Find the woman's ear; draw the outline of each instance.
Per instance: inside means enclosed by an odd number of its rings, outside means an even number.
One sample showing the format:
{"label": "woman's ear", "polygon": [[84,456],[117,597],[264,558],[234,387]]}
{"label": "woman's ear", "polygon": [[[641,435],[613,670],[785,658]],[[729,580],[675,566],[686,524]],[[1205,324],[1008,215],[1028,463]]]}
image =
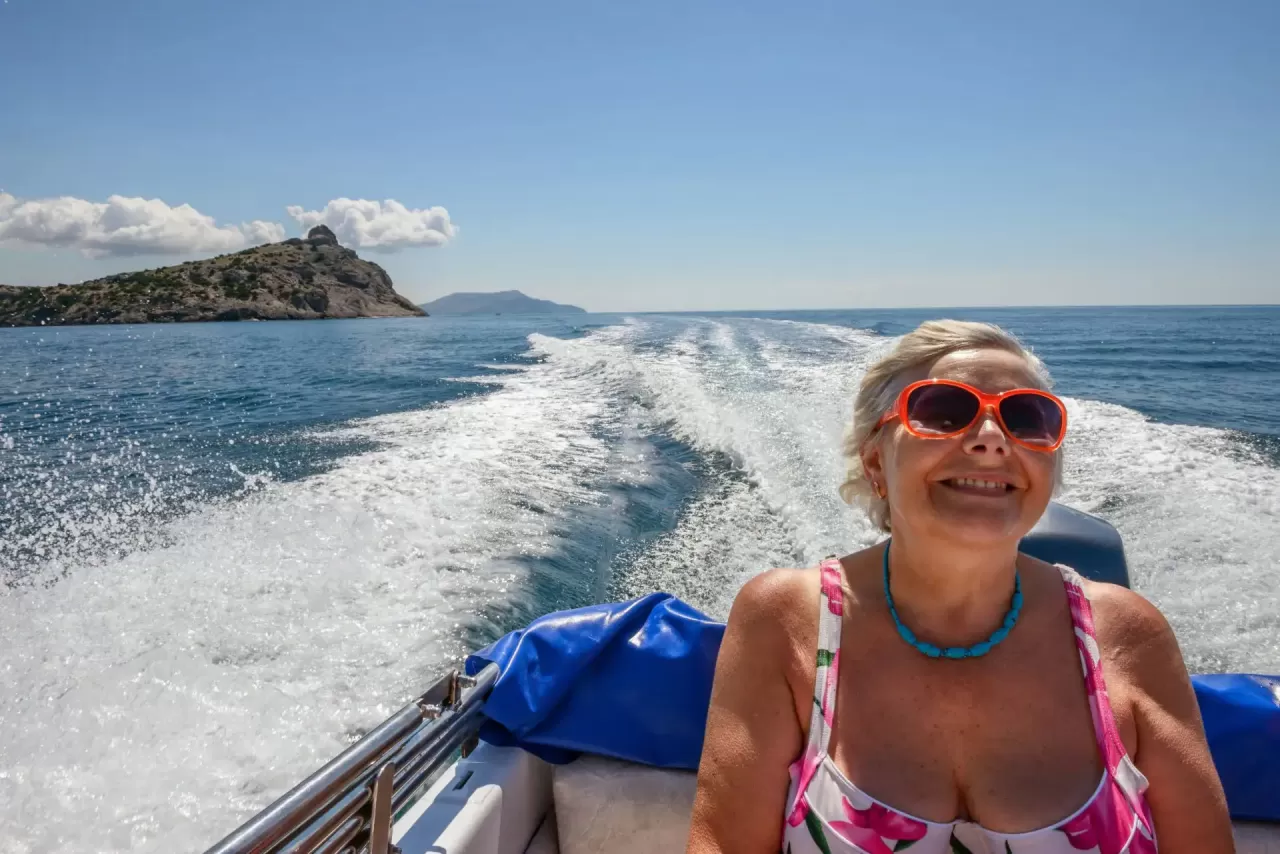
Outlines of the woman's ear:
{"label": "woman's ear", "polygon": [[860,454],[865,476],[874,495],[883,499],[887,493],[887,482],[884,475],[883,456],[878,441],[871,440],[865,443]]}

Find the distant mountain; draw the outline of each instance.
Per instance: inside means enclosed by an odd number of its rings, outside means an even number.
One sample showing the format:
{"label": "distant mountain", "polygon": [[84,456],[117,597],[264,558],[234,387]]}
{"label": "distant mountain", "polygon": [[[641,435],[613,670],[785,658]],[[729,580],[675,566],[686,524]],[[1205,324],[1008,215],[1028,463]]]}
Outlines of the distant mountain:
{"label": "distant mountain", "polygon": [[162,322],[423,316],[423,311],[396,292],[387,273],[378,265],[358,258],[355,252],[339,245],[332,231],[323,225],[312,228],[305,240],[298,238],[256,247],[233,254],[156,269],[115,275],[78,284],[47,287],[0,287],[0,327],[13,326]]}
{"label": "distant mountain", "polygon": [[422,309],[433,315],[486,314],[539,314],[562,313],[586,313],[583,308],[529,297],[517,290],[485,293],[461,292],[451,294],[421,305]]}

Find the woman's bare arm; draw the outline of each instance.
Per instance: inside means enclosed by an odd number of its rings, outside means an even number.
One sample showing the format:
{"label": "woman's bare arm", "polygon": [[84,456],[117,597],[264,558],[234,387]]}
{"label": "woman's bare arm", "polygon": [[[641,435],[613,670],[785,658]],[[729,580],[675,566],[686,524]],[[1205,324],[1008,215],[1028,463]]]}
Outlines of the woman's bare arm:
{"label": "woman's bare arm", "polygon": [[[749,581],[738,594],[731,609],[716,668],[687,854],[777,854],[781,837],[789,778],[788,767],[802,749],[802,736],[788,670],[793,669],[797,644],[816,643],[817,578],[809,578],[815,594],[811,608],[802,592],[807,577],[804,570],[771,570]],[[811,628],[798,620],[801,610],[807,611]]]}
{"label": "woman's bare arm", "polygon": [[1173,631],[1157,608],[1137,593],[1105,585],[1111,589],[1099,597],[1107,628],[1103,643],[1117,652],[1116,658],[1134,692],[1133,710],[1137,731],[1137,748],[1133,759],[1150,784],[1147,794],[1161,854],[1232,854],[1235,846],[1225,795],[1210,754],[1195,694]]}

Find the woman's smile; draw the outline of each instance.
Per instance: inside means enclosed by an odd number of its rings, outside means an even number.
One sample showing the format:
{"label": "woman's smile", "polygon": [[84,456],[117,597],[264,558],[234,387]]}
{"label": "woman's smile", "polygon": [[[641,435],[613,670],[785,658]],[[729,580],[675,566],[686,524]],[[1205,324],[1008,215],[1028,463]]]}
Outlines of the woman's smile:
{"label": "woman's smile", "polygon": [[990,475],[983,477],[965,476],[935,481],[940,485],[958,493],[986,498],[1006,498],[1017,490],[1016,486],[1003,477]]}

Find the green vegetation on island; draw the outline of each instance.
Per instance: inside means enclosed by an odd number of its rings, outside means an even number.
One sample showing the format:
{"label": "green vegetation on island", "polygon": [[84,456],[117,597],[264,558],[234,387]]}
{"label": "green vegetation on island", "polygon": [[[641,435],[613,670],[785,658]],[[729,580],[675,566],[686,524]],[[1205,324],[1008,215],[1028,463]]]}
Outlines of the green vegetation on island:
{"label": "green vegetation on island", "polygon": [[294,238],[208,259],[144,271],[118,274],[78,284],[47,287],[16,287],[0,285],[0,326],[16,326],[171,322],[425,316],[425,312],[395,292],[391,279],[379,265],[360,259],[355,252],[339,245],[333,231],[322,225],[311,229],[306,239]]}

